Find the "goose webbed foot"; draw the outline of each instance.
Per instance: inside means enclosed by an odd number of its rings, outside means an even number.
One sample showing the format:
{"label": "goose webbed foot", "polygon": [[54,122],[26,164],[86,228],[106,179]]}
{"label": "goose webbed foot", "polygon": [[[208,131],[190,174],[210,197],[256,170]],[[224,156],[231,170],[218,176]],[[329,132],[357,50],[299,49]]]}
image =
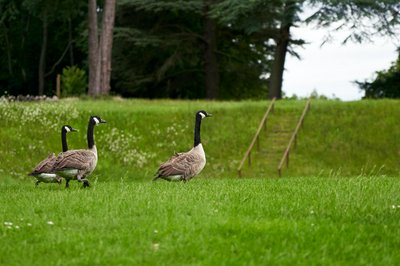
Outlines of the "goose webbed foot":
{"label": "goose webbed foot", "polygon": [[84,189],[85,187],[89,187],[90,185],[89,181],[85,179],[82,180]]}
{"label": "goose webbed foot", "polygon": [[83,183],[83,188],[91,186],[90,185],[89,181],[85,178],[81,177],[80,177],[79,176],[77,177],[78,181]]}

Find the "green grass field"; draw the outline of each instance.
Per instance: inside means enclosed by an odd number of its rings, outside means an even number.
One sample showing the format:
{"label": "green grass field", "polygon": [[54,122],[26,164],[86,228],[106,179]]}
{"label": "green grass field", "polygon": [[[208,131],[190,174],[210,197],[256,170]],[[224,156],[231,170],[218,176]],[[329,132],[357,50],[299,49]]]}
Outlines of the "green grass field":
{"label": "green grass field", "polygon": [[69,191],[58,185],[43,186],[36,188],[27,182],[13,182],[0,185],[0,198],[2,205],[0,216],[4,225],[0,226],[0,265],[7,265],[398,265],[400,261],[399,247],[400,185],[397,178],[311,178],[257,179],[199,179],[188,183],[148,182],[99,182],[89,189],[79,189],[76,184]]}
{"label": "green grass field", "polygon": [[[255,153],[253,168],[244,167],[245,178],[237,179],[236,169],[269,103],[258,101],[226,102],[147,100],[114,100],[99,101],[67,100],[56,103],[0,103],[0,265],[398,265],[400,261],[398,250],[400,246],[400,190],[398,157],[400,148],[397,122],[400,112],[399,101],[367,101],[348,103],[332,101],[315,101],[300,135],[298,145],[291,158],[289,169],[285,169],[283,178],[277,178],[273,167],[269,168],[262,161],[268,143],[262,139],[260,153]],[[109,122],[95,128],[95,138],[99,153],[98,166],[90,178],[92,186],[85,190],[76,182],[71,182],[70,190],[56,184],[41,184],[35,188],[33,179],[25,175],[50,152],[58,153],[61,149],[59,127],[67,123],[81,131],[68,136],[70,149],[85,147],[86,124],[90,114],[97,114]],[[174,153],[190,149],[193,139],[194,111],[203,109],[214,114],[212,118],[202,121],[202,138],[208,161],[203,172],[188,183],[150,182],[159,164]],[[276,120],[284,121],[290,115],[300,115],[305,101],[280,101],[275,109]]]}

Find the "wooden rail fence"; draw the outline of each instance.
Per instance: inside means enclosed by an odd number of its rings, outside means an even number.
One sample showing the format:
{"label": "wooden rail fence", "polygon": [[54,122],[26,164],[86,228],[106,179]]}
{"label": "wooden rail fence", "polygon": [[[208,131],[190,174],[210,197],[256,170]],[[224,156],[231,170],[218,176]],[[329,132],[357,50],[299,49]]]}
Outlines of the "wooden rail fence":
{"label": "wooden rail fence", "polygon": [[289,165],[289,156],[290,150],[293,144],[294,144],[295,147],[297,143],[297,138],[298,132],[302,125],[305,117],[310,108],[310,107],[311,97],[307,102],[302,114],[293,133],[286,149],[283,155],[279,165],[278,168],[278,173],[280,177],[281,175],[282,168],[286,160],[286,167],[290,166]]}
{"label": "wooden rail fence", "polygon": [[259,135],[263,127],[266,129],[267,117],[268,119],[269,113],[273,111],[276,98],[273,98],[269,106],[262,119],[256,132],[250,145],[245,153],[243,158],[238,168],[238,176],[241,177],[242,173],[242,168],[247,158],[249,166],[251,165],[251,151],[256,143],[257,143],[257,150],[259,150]]}

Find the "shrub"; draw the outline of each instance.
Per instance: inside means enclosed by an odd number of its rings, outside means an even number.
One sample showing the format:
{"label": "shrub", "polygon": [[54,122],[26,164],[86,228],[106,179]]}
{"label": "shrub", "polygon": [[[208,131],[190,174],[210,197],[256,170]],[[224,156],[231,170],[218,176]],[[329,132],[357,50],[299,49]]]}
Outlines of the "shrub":
{"label": "shrub", "polygon": [[397,61],[393,62],[388,70],[377,71],[375,79],[372,81],[363,81],[365,82],[355,81],[355,82],[359,87],[360,89],[365,91],[365,96],[362,98],[400,98],[399,81],[400,83],[400,49],[399,52],[399,56]]}
{"label": "shrub", "polygon": [[72,67],[65,67],[63,70],[61,80],[61,95],[62,97],[73,96],[79,96],[86,93],[87,83],[87,79],[85,71],[75,66],[70,66]]}

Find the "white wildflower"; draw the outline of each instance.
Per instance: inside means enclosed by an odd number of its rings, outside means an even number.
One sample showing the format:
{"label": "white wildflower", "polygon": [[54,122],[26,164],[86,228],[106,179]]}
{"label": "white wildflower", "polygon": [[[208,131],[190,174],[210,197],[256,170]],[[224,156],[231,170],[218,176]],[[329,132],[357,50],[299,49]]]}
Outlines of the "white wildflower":
{"label": "white wildflower", "polygon": [[50,225],[54,225],[54,222],[52,221],[47,221],[47,224]]}
{"label": "white wildflower", "polygon": [[152,247],[154,251],[158,251],[160,246],[160,244],[158,243],[153,243]]}

